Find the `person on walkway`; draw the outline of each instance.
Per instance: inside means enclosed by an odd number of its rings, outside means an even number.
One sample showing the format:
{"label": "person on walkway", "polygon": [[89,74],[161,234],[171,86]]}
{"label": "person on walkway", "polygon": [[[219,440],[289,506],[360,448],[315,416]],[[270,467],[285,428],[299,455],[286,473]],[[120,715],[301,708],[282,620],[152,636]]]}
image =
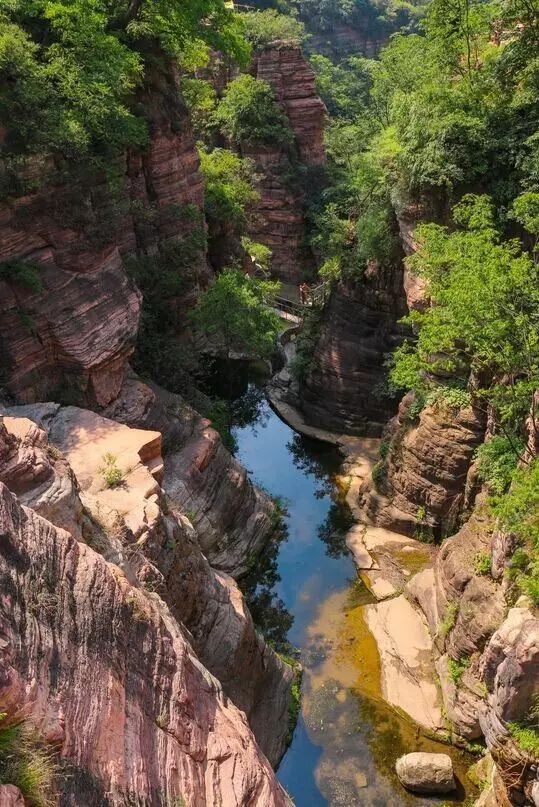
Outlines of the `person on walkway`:
{"label": "person on walkway", "polygon": [[308,301],[308,297],[310,290],[310,288],[307,283],[303,282],[299,286],[300,301],[302,305],[307,305]]}

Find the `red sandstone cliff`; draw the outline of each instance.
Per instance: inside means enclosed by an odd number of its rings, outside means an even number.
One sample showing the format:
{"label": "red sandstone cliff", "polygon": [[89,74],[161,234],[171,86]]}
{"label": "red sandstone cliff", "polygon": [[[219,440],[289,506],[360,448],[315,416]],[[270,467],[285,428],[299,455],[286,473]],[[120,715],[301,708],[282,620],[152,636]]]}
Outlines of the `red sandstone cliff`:
{"label": "red sandstone cliff", "polygon": [[[6,280],[0,282],[0,335],[3,364],[8,367],[7,390],[23,401],[65,397],[103,407],[119,393],[137,334],[141,297],[124,270],[121,256],[129,254],[151,254],[164,245],[180,243],[193,229],[192,217],[181,216],[186,205],[203,206],[203,187],[191,128],[179,95],[175,73],[155,73],[149,81],[144,99],[150,126],[150,145],[145,152],[127,154],[117,166],[122,182],[114,192],[104,175],[65,182],[52,178],[22,197],[6,199],[0,206],[0,262],[15,260],[34,266],[42,288],[39,292]],[[201,252],[191,271],[193,288],[207,277],[205,258]],[[182,305],[189,303],[188,291]]]}
{"label": "red sandstone cliff", "polygon": [[[57,744],[73,772],[58,783],[73,804],[98,807],[106,796],[116,805],[129,795],[155,806],[181,795],[187,804],[282,805],[285,799],[242,716],[195,655],[196,651],[208,669],[224,675],[224,692],[247,713],[274,760],[279,758],[288,724],[288,695],[292,673],[258,637],[238,588],[230,577],[215,574],[201,553],[193,526],[159,486],[163,475],[160,433],[130,429],[82,409],[46,404],[16,408],[0,425],[0,525],[4,540],[0,548],[2,590],[9,593],[0,606],[3,642],[0,663],[0,707],[12,717],[24,711],[47,740]],[[123,475],[121,486],[107,489],[101,471],[103,451],[112,451]],[[250,670],[248,686],[241,686],[245,669]],[[46,430],[21,415],[37,418]]]}
{"label": "red sandstone cliff", "polygon": [[386,379],[385,357],[396,345],[401,337],[398,321],[406,312],[402,289],[402,270],[398,267],[383,267],[372,262],[359,282],[342,282],[332,293],[322,315],[322,322],[314,350],[312,366],[300,388],[301,407],[307,421],[331,430],[366,435],[379,435],[396,408],[395,402],[384,396],[384,383]]}
{"label": "red sandstone cliff", "polygon": [[[305,228],[302,191],[294,180],[285,176],[291,172],[287,155],[279,148],[263,148],[254,146],[242,148],[243,153],[254,160],[261,177],[258,188],[260,200],[253,212],[254,223],[251,228],[250,234],[253,239],[267,245],[272,251],[272,273],[283,281],[298,282],[309,263],[309,255],[304,246]],[[325,152],[323,143],[324,125],[326,110],[316,91],[314,74],[299,48],[276,41],[255,56],[252,67],[253,76],[266,81],[274,88],[278,100],[288,117],[295,139],[298,161],[306,166],[322,166],[325,162]]]}
{"label": "red sandstone cliff", "polygon": [[132,585],[122,573],[89,547],[22,506],[4,485],[0,483],[0,520],[3,535],[0,562],[3,597],[0,617],[2,637],[0,693],[2,707],[12,718],[23,711],[43,736],[56,745],[69,765],[57,782],[65,800],[81,807],[123,804],[128,800],[158,806],[181,798],[186,805],[286,805],[286,799],[258,748],[242,714],[224,697],[220,685],[200,664],[190,647],[188,637],[159,598]]}

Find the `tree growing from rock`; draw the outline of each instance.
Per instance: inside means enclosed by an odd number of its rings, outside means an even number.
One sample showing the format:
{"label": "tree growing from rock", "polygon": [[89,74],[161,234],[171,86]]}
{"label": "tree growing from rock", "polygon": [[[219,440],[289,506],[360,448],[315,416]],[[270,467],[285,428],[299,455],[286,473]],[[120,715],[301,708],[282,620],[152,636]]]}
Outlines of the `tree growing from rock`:
{"label": "tree growing from rock", "polygon": [[279,284],[268,281],[260,281],[247,275],[235,268],[227,268],[221,272],[211,286],[201,296],[192,314],[193,322],[200,331],[215,342],[219,354],[228,362],[234,353],[246,354],[253,358],[267,358],[274,350],[277,335],[279,331],[279,317],[271,307],[271,299],[277,290]]}

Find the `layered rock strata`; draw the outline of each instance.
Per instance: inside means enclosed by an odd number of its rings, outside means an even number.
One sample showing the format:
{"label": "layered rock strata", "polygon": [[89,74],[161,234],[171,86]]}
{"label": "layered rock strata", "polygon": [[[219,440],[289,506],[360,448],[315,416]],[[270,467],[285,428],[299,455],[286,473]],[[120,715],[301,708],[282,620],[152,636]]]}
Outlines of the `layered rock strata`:
{"label": "layered rock strata", "polygon": [[[69,184],[54,175],[46,177],[50,166],[45,160],[33,166],[33,190],[4,200],[0,206],[0,264],[5,264],[0,283],[0,344],[8,391],[24,402],[54,398],[82,402],[95,406],[105,406],[119,393],[137,334],[141,300],[138,291],[125,272],[121,257],[125,255],[145,255],[183,244],[201,224],[203,188],[194,141],[186,111],[179,96],[177,75],[171,70],[149,76],[143,98],[151,130],[148,150],[124,155],[114,166],[119,182],[114,190],[105,175],[71,177]],[[190,289],[206,281],[207,269],[203,252],[199,251],[191,263],[192,269],[182,301],[178,301],[179,315],[190,303]],[[22,265],[34,280],[22,282],[17,268]],[[199,210],[198,222],[194,222],[192,210]]]}
{"label": "layered rock strata", "polygon": [[[281,758],[289,728],[288,709],[293,672],[265,643],[256,630],[237,584],[228,574],[215,572],[201,552],[199,536],[179,502],[165,496],[161,487],[164,471],[161,455],[161,436],[159,432],[130,428],[85,410],[53,404],[13,407],[12,414],[34,417],[49,434],[50,446],[43,430],[27,419],[8,417],[4,419],[8,437],[23,432],[23,425],[37,435],[44,455],[62,451],[63,458],[48,469],[54,479],[66,466],[74,472],[80,494],[73,497],[87,518],[81,519],[84,538],[110,561],[122,568],[128,577],[157,592],[168,605],[174,617],[191,632],[192,645],[204,665],[219,678],[225,692],[246,715],[261,747],[274,764]],[[106,487],[106,455],[112,456],[121,476],[120,484]],[[62,508],[57,508],[55,523],[65,525],[74,508],[72,500],[64,500]],[[4,477],[11,487],[16,486],[19,476],[9,472],[9,466]],[[36,501],[42,484],[36,476],[31,501]],[[39,465],[32,454],[33,463],[27,463],[29,478]],[[19,454],[28,454],[27,440],[20,440]],[[244,515],[238,498],[238,517]]]}
{"label": "layered rock strata", "polygon": [[202,549],[214,567],[235,577],[240,577],[249,570],[261,551],[272,529],[273,507],[269,498],[251,483],[245,469],[224,447],[218,434],[206,419],[202,418],[177,395],[166,391],[154,384],[146,385],[132,373],[127,379],[118,398],[104,412],[108,417],[134,428],[153,429],[162,432],[164,437],[165,491],[176,507],[188,513],[197,531],[198,539]]}
{"label": "layered rock strata", "polygon": [[[298,282],[312,262],[312,258],[304,247],[305,229],[303,194],[297,178],[293,178],[293,166],[287,153],[279,145],[274,147],[243,144],[241,153],[254,160],[260,179],[258,186],[260,198],[254,209],[250,234],[253,240],[266,244],[272,251],[272,273],[282,281]],[[281,42],[275,42],[256,55],[252,67],[253,76],[268,82],[274,89],[277,99],[287,116],[294,136],[296,153],[294,160],[304,166],[315,167],[325,164],[325,152],[323,143],[325,107],[316,91],[314,74],[300,49]]]}
{"label": "layered rock strata", "polygon": [[386,422],[395,413],[396,403],[383,395],[386,378],[385,357],[402,339],[402,327],[396,323],[407,312],[402,292],[402,269],[395,267],[383,267],[372,262],[366,270],[363,279],[354,284],[342,282],[332,294],[323,314],[322,325],[315,345],[312,366],[300,391],[302,409],[308,421],[333,431],[374,436],[379,436]]}
{"label": "layered rock strata", "polygon": [[157,806],[179,801],[189,805],[286,805],[286,800],[242,715],[225,696],[218,681],[206,671],[190,647],[188,637],[159,596],[132,584],[121,571],[88,546],[21,505],[4,484],[0,482],[0,520],[3,538],[0,553],[0,570],[3,594],[1,617],[2,636],[0,694],[2,709],[12,718],[24,714],[43,738],[55,745],[68,766],[57,782],[64,801],[82,807],[125,804],[128,800]]}
{"label": "layered rock strata", "polygon": [[408,535],[418,535],[423,532],[437,536],[450,534],[454,529],[461,511],[473,503],[473,494],[475,489],[473,459],[474,451],[484,438],[486,420],[483,413],[470,405],[456,410],[442,401],[426,406],[419,415],[419,420],[415,425],[410,415],[413,399],[408,395],[400,405],[398,414],[388,429],[389,448],[386,459],[380,464],[377,479],[366,484],[360,493],[360,504],[364,516],[368,521]]}

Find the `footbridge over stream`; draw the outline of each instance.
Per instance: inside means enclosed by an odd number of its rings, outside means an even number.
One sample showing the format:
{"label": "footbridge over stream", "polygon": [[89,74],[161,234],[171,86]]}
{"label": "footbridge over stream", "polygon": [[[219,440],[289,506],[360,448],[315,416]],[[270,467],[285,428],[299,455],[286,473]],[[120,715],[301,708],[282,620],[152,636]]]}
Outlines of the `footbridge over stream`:
{"label": "footbridge over stream", "polygon": [[303,321],[308,311],[314,308],[321,308],[325,303],[329,295],[330,289],[328,282],[323,282],[309,289],[305,302],[301,302],[298,288],[291,284],[282,283],[280,289],[273,299],[273,307],[283,319],[299,324]]}

